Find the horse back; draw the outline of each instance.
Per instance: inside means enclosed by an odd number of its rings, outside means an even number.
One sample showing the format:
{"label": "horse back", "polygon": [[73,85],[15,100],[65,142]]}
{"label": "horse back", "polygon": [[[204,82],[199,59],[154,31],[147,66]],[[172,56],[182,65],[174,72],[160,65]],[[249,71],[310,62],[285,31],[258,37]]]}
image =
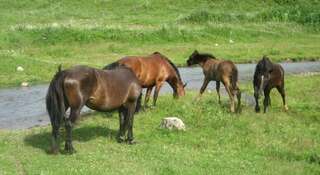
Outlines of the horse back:
{"label": "horse back", "polygon": [[277,86],[281,85],[284,81],[284,70],[280,64],[274,63],[273,62],[272,69],[272,70],[270,74],[270,82],[271,82],[276,86]]}
{"label": "horse back", "polygon": [[[226,60],[210,59],[207,64],[209,64],[204,67],[204,73],[208,76],[213,80],[220,81],[224,78],[222,77],[229,77],[238,76],[237,73],[237,68],[236,66],[232,61]],[[236,76],[235,74],[236,72]]]}
{"label": "horse back", "polygon": [[131,70],[127,68],[118,68],[120,69],[108,70],[96,70],[97,82],[97,86],[95,90],[90,97],[87,104],[92,109],[105,111],[114,109],[133,101],[137,100],[141,92],[141,87],[139,81]]}
{"label": "horse back", "polygon": [[131,69],[135,74],[139,80],[140,84],[144,87],[148,87],[153,86],[155,85],[157,81],[165,81],[168,77],[169,72],[170,74],[170,69],[167,67],[169,66],[166,60],[165,60],[160,56],[157,54],[153,54],[153,55],[137,57],[139,56],[133,56],[125,57],[119,60],[119,63]]}
{"label": "horse back", "polygon": [[78,107],[82,105],[90,96],[95,90],[97,84],[97,80],[96,78],[94,69],[86,66],[76,66],[69,69],[65,70],[64,71],[65,76],[64,78],[63,85],[65,96],[67,100],[70,107]]}

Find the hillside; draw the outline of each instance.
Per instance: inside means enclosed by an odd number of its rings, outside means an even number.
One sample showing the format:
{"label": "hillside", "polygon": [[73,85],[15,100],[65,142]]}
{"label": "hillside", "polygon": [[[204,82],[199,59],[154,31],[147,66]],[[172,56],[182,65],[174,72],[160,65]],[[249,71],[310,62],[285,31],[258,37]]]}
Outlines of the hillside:
{"label": "hillside", "polygon": [[[49,82],[58,65],[69,66],[77,64],[84,64],[98,67],[102,67],[107,64],[126,55],[145,55],[155,51],[159,51],[166,55],[179,65],[185,65],[185,60],[194,49],[212,53],[218,57],[232,60],[236,62],[250,62],[258,59],[265,54],[278,61],[290,59],[298,61],[306,59],[320,59],[320,11],[320,3],[316,0],[305,1],[301,0],[272,0],[268,1],[240,0],[198,0],[139,0],[135,1],[97,0],[93,1],[79,0],[62,0],[58,1],[36,0],[32,1],[24,0],[1,0],[0,5],[0,72],[0,87],[19,85],[21,81],[36,82]],[[18,64],[26,67],[25,73],[18,73],[14,70]]]}

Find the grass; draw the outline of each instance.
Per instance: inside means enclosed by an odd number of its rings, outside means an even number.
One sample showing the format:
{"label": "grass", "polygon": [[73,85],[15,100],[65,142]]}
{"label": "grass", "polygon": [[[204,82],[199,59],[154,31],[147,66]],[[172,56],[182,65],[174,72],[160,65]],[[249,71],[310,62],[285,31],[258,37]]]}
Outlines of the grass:
{"label": "grass", "polygon": [[[194,101],[197,92],[188,92],[186,97],[174,101],[171,95],[160,96],[157,107],[138,114],[135,119],[134,131],[138,144],[134,145],[118,144],[115,139],[118,126],[117,114],[94,113],[81,119],[74,129],[73,143],[78,153],[71,155],[62,154],[55,156],[45,153],[50,144],[50,127],[38,127],[26,130],[12,131],[0,130],[0,174],[129,174],[210,174],[214,173],[219,174],[320,174],[320,135],[318,131],[320,124],[320,105],[318,101],[319,93],[317,89],[320,82],[320,75],[313,76],[292,76],[286,78],[286,84],[289,112],[282,112],[280,95],[272,90],[272,106],[267,114],[256,114],[252,106],[244,105],[242,115],[230,114],[228,110],[228,99],[223,96],[222,107],[217,104],[217,95],[206,93],[198,103]],[[159,125],[162,118],[168,116],[178,116],[185,122],[187,130],[183,132],[160,129]],[[245,93],[252,94],[251,85],[243,85],[242,88]],[[63,141],[60,148],[63,148]]]}
{"label": "grass", "polygon": [[[165,0],[111,1],[98,0],[94,1],[56,1],[38,0],[34,1],[20,0],[7,1],[3,0],[0,4],[0,71],[0,87],[16,86],[25,81],[32,83],[49,82],[58,65],[62,63],[65,68],[76,64],[84,64],[96,67],[101,67],[126,55],[144,55],[159,51],[165,54],[177,64],[181,66],[185,65],[185,60],[194,49],[212,53],[221,58],[231,59],[236,62],[249,62],[258,60],[264,53],[276,61],[283,61],[290,59],[297,61],[306,60],[318,60],[320,53],[320,38],[319,31],[320,21],[319,4],[317,0],[304,1],[300,0],[275,0],[262,2],[253,0],[240,1],[182,0]],[[26,72],[22,73],[14,72],[18,65],[27,67]]]}

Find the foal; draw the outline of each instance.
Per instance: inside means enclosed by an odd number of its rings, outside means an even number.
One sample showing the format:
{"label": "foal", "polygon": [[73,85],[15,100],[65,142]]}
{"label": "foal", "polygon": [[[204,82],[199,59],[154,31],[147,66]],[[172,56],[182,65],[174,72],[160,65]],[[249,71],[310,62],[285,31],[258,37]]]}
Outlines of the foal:
{"label": "foal", "polygon": [[284,107],[284,110],[287,111],[288,109],[286,102],[285,96],[284,83],[284,70],[281,66],[280,64],[276,64],[272,63],[270,59],[266,56],[263,56],[263,57],[258,63],[256,67],[253,79],[254,95],[256,103],[255,109],[256,113],[260,111],[259,102],[259,94],[262,94],[262,90],[263,92],[265,97],[264,98],[264,113],[266,112],[267,108],[271,103],[270,96],[270,92],[273,88],[277,88],[278,91],[281,95]]}
{"label": "foal", "polygon": [[210,81],[216,81],[216,89],[218,96],[219,104],[220,102],[220,81],[223,83],[228,94],[230,99],[230,108],[231,112],[235,112],[235,102],[234,97],[236,94],[238,103],[237,107],[237,111],[240,112],[241,110],[241,92],[238,86],[238,71],[234,63],[231,61],[217,60],[213,55],[209,54],[202,54],[195,50],[191,55],[187,61],[187,65],[190,66],[196,64],[198,64],[202,67],[204,75],[204,81],[202,86],[200,90],[200,97]]}

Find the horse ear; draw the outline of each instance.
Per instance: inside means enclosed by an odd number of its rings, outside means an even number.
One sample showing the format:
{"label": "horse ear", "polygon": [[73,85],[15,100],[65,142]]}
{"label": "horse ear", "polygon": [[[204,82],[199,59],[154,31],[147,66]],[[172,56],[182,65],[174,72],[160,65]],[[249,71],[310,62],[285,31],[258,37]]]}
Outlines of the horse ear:
{"label": "horse ear", "polygon": [[58,72],[61,72],[62,70],[62,65],[61,63],[58,67]]}
{"label": "horse ear", "polygon": [[265,61],[270,61],[268,57],[265,55],[264,54],[262,59]]}
{"label": "horse ear", "polygon": [[197,54],[200,53],[196,50],[195,49],[193,53],[195,54]]}

